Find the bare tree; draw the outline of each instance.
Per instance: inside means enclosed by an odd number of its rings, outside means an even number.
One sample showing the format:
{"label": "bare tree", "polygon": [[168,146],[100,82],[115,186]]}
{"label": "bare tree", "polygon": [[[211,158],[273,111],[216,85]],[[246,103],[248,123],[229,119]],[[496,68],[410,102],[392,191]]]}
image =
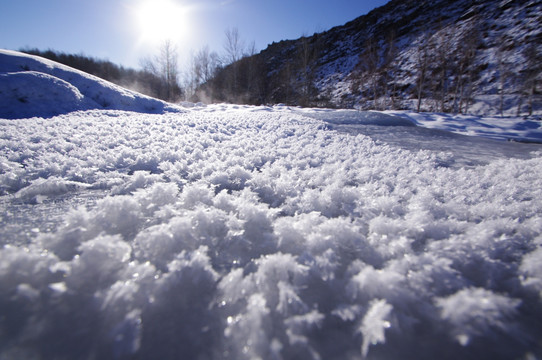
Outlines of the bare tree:
{"label": "bare tree", "polygon": [[505,89],[507,80],[510,76],[510,64],[506,61],[505,46],[506,43],[504,37],[499,37],[498,42],[499,46],[498,46],[496,51],[497,65],[499,81],[499,109],[502,118],[504,115],[504,101]]}
{"label": "bare tree", "polygon": [[225,32],[226,39],[224,44],[225,56],[225,60],[226,64],[231,64],[236,62],[242,58],[244,51],[244,45],[242,41],[237,28],[228,28]]}
{"label": "bare tree", "polygon": [[[205,95],[206,98],[212,95],[208,94],[195,94],[199,88],[210,81],[216,73],[217,68],[220,66],[220,62],[218,54],[214,51],[210,51],[208,46],[205,46],[192,55],[188,77],[188,86],[190,94],[186,97],[190,98],[199,99],[201,95]],[[201,91],[205,92],[204,90],[200,89]]]}
{"label": "bare tree", "polygon": [[417,90],[417,112],[420,112],[421,108],[422,98],[424,91],[429,62],[429,49],[427,35],[424,35],[419,41],[416,56],[416,62],[417,78],[416,82]]}
{"label": "bare tree", "polygon": [[216,69],[220,64],[219,57],[217,53],[213,51],[213,52],[210,51],[208,46],[204,46],[193,56],[193,60],[194,72],[196,76],[197,81],[195,82],[199,85],[205,83],[211,79]]}
{"label": "bare tree", "polygon": [[246,91],[249,97],[260,97],[261,93],[261,82],[260,84],[261,73],[259,73],[261,69],[259,61],[255,56],[257,52],[255,41],[252,41],[247,47],[244,55],[246,62],[244,69],[246,81]]}
{"label": "bare tree", "polygon": [[206,91],[206,95],[218,100],[222,101],[246,103],[253,103],[263,98],[265,88],[263,79],[267,73],[262,71],[263,67],[261,59],[256,54],[257,52],[255,42],[250,43],[245,49],[244,43],[241,39],[237,28],[233,28],[225,30],[224,52],[220,62],[218,61],[215,52],[208,55],[202,53],[198,54],[194,63],[196,64],[195,71],[198,74],[203,71],[202,77],[205,78],[205,57],[212,63],[211,70],[211,77],[205,81],[206,85],[201,87]]}
{"label": "bare tree", "polygon": [[362,53],[360,55],[360,59],[358,66],[361,72],[361,76],[362,84],[368,83],[370,89],[369,91],[372,96],[374,109],[378,109],[378,103],[380,72],[380,61],[377,44],[375,44],[375,41],[371,36],[365,40]]}
{"label": "bare tree", "polygon": [[178,83],[179,72],[178,69],[178,57],[176,47],[172,44],[170,40],[166,40],[161,46],[158,55],[152,58],[147,58],[142,61],[142,65],[144,69],[158,76],[162,79],[162,87],[160,93],[160,97],[168,101],[176,101],[181,97],[182,91]]}
{"label": "bare tree", "polygon": [[449,83],[451,68],[450,54],[452,53],[451,46],[451,42],[444,32],[440,32],[436,37],[434,41],[435,49],[435,57],[434,61],[435,73],[435,79],[433,96],[436,97],[437,105],[441,112],[447,112],[446,102],[448,97],[449,87]]}
{"label": "bare tree", "polygon": [[253,41],[246,47],[244,55],[247,57],[249,57],[255,55],[257,52],[256,44],[255,41]]}
{"label": "bare tree", "polygon": [[542,72],[542,66],[541,62],[542,56],[536,42],[532,41],[523,49],[522,54],[525,60],[525,68],[522,72],[522,95],[527,95],[528,111],[530,117],[533,112],[533,99],[536,92],[537,82],[540,81],[540,76]]}
{"label": "bare tree", "polygon": [[280,102],[292,103],[294,99],[295,93],[292,82],[294,70],[293,71],[291,62],[286,61],[283,66],[280,70],[280,72],[277,77],[279,78],[278,85],[279,83],[279,88],[277,92],[278,96],[275,94],[275,101],[277,100]]}
{"label": "bare tree", "polygon": [[180,95],[180,89],[178,83],[178,78],[179,74],[178,67],[178,56],[176,48],[171,42],[172,41],[166,40],[162,46],[160,53],[160,61],[162,76],[164,76],[167,88],[166,96],[170,100],[176,100]]}
{"label": "bare tree", "polygon": [[395,110],[396,106],[395,96],[396,88],[396,83],[393,79],[397,69],[396,59],[397,55],[397,51],[395,35],[395,31],[392,29],[388,35],[387,41],[387,45],[384,56],[384,62],[383,66],[382,73],[384,88],[384,92],[390,100],[390,108]]}
{"label": "bare tree", "polygon": [[454,97],[454,111],[461,113],[466,113],[472,100],[474,89],[474,83],[476,75],[476,65],[475,61],[477,49],[480,44],[481,40],[479,36],[479,31],[472,22],[464,31],[464,35],[460,38],[458,47],[456,51],[457,64],[456,69],[456,87]]}
{"label": "bare tree", "polygon": [[224,62],[227,66],[229,64],[231,68],[231,72],[228,77],[227,82],[228,89],[227,90],[230,95],[237,94],[239,91],[239,61],[243,56],[244,50],[244,46],[243,42],[240,37],[239,32],[237,28],[228,28],[225,32],[225,44],[224,42],[225,58]]}
{"label": "bare tree", "polygon": [[316,57],[315,51],[307,36],[305,35],[301,37],[298,50],[298,59],[300,68],[301,84],[300,94],[301,96],[300,102],[302,106],[307,106],[310,104],[314,91],[314,65]]}

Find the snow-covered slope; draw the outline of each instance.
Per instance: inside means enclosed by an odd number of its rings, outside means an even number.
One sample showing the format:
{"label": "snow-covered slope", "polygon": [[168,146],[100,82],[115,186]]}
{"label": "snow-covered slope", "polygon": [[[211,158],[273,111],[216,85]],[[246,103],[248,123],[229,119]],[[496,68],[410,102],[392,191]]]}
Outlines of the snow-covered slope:
{"label": "snow-covered slope", "polygon": [[38,57],[8,50],[0,50],[0,118],[9,118],[48,117],[78,110],[101,109],[112,109],[151,113],[161,113],[167,111],[180,111],[180,109],[170,104],[125,89],[93,76],[66,66]]}
{"label": "snow-covered slope", "polygon": [[[460,112],[481,115],[501,115],[501,99],[504,115],[528,114],[529,90],[526,78],[537,72],[538,83],[542,80],[542,74],[535,58],[529,59],[527,48],[531,45],[540,58],[542,51],[542,0],[513,1],[507,0],[474,1],[470,0],[393,0],[385,5],[344,25],[306,37],[274,43],[257,55],[254,62],[264,64],[262,71],[267,73],[265,86],[260,86],[267,102],[283,102],[293,104],[326,104],[346,108],[358,107],[366,109],[417,109],[418,86],[423,83],[421,109],[427,111]],[[542,99],[539,87],[533,98],[533,113],[542,115]],[[251,101],[258,104],[262,96],[259,92]],[[420,83],[420,71],[423,67],[425,75]],[[458,104],[462,96],[463,106]]]}

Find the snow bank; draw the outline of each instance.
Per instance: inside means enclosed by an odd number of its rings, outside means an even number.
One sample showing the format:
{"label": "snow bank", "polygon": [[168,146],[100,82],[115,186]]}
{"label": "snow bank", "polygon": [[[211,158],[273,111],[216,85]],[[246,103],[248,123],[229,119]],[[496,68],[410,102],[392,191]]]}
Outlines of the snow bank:
{"label": "snow bank", "polygon": [[65,81],[50,75],[33,71],[25,71],[27,72],[9,73],[0,74],[0,107],[2,112],[0,116],[7,118],[19,118],[32,117],[36,114],[46,114],[50,112],[51,104],[55,104],[55,109],[58,113],[74,111],[88,106],[83,96],[77,88]]}
{"label": "snow bank", "polygon": [[[76,358],[322,359],[367,358],[435,359],[501,359],[541,357],[542,285],[542,158],[538,152],[521,159],[500,155],[471,166],[442,166],[442,158],[453,159],[455,153],[414,149],[373,140],[367,134],[329,130],[323,122],[298,111],[281,108],[216,105],[157,115],[108,110],[81,111],[45,119],[0,120],[0,222],[2,226],[0,257],[0,358],[25,359]],[[385,127],[385,132],[398,132],[407,141],[414,127]],[[59,218],[50,231],[42,230],[41,222],[50,217]],[[81,195],[88,193],[96,199],[80,204]],[[27,214],[12,222],[14,212]]]}
{"label": "snow bank", "polygon": [[494,116],[458,115],[439,113],[419,113],[408,111],[386,111],[385,113],[407,119],[419,126],[431,129],[436,129],[448,131],[464,135],[479,136],[493,139],[525,142],[542,143],[542,118],[538,117],[518,117],[508,116],[504,117]]}
{"label": "snow bank", "polygon": [[0,50],[0,118],[14,119],[32,117],[49,117],[78,110],[101,109],[111,109],[132,111],[148,113],[162,113],[166,111],[179,112],[179,108],[165,102],[142,95],[115,85],[99,78],[43,58],[7,50]]}

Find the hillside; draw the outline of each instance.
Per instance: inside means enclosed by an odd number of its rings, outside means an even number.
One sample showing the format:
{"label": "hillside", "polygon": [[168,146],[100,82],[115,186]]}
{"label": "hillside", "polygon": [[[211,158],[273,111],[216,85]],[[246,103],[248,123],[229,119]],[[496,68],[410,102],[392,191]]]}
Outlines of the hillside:
{"label": "hillside", "polygon": [[0,118],[14,119],[38,116],[43,117],[50,117],[79,110],[104,109],[124,110],[148,113],[162,113],[166,111],[179,111],[179,108],[163,101],[152,98],[124,88],[89,74],[41,57],[25,54],[19,52],[0,49]]}
{"label": "hillside", "polygon": [[178,85],[168,90],[168,86],[159,74],[151,69],[145,69],[137,70],[117,65],[108,60],[104,60],[82,54],[71,54],[50,50],[42,51],[38,49],[24,48],[19,51],[30,55],[34,55],[45,58],[98,77],[113,83],[122,87],[130,89],[148,96],[171,102],[176,100],[180,97],[181,89]]}
{"label": "hillside", "polygon": [[394,0],[346,24],[312,36],[272,44],[260,53],[223,69],[214,80],[202,89],[216,99],[252,103],[278,103],[372,109],[418,109],[418,99],[420,110],[485,114],[524,115],[542,113],[541,94],[536,85],[541,79],[540,55],[542,51],[542,2],[538,0],[521,1],[499,0],[482,1],[462,0],[411,1]]}

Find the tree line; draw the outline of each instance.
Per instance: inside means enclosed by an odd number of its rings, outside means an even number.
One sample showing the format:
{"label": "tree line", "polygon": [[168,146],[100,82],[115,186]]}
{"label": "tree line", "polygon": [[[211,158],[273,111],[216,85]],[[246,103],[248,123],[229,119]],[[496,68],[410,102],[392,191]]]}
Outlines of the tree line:
{"label": "tree line", "polygon": [[212,53],[206,45],[192,56],[186,88],[190,90],[187,99],[193,101],[222,102],[253,104],[262,98],[262,92],[266,73],[262,71],[263,67],[257,54],[254,42],[247,45],[241,37],[237,28],[230,28],[225,31],[225,36],[222,56],[212,50]]}
{"label": "tree line", "polygon": [[[205,100],[215,102],[228,102],[258,105],[266,103],[283,103],[304,106],[312,106],[325,105],[314,83],[319,53],[319,49],[322,45],[317,34],[311,37],[304,36],[298,41],[290,41],[272,44],[263,52],[257,53],[253,43],[246,47],[236,28],[225,31],[224,54],[221,61],[213,61],[213,57],[206,56],[200,52],[193,58],[194,69],[205,68],[202,64],[210,63],[215,64],[209,77],[195,77],[202,80],[195,82],[195,90],[192,94],[191,100]],[[274,62],[268,60],[277,58]],[[272,53],[277,52],[276,58]]]}
{"label": "tree line", "polygon": [[[399,58],[397,52],[395,34],[391,30],[385,39],[369,37],[364,42],[355,71],[351,75],[352,81],[351,92],[359,95],[366,100],[362,107],[379,110],[388,109],[398,109],[404,107],[403,100],[408,99],[415,100],[413,105],[418,112],[422,110],[422,104],[434,111],[460,113],[467,112],[473,98],[475,84],[481,71],[487,67],[487,63],[481,64],[476,62],[476,53],[483,45],[479,33],[475,29],[467,28],[456,34],[449,32],[438,32],[431,34],[427,31],[417,38],[407,54],[411,67],[405,70],[404,58]],[[399,81],[400,77],[406,75],[407,81]]]}
{"label": "tree line", "polygon": [[[117,65],[107,60],[103,60],[81,54],[69,54],[52,50],[27,49],[20,49],[20,51],[29,54],[43,57],[88,73],[106,80],[126,88],[134,90],[146,95],[168,101],[177,101],[182,98],[183,92],[177,81],[176,75],[170,70],[177,67],[172,64],[177,60],[172,58],[173,52],[162,54],[144,63],[143,70],[136,70]],[[170,62],[161,61],[165,56]]]}
{"label": "tree line", "polygon": [[[405,56],[398,58],[394,33],[390,32],[386,38],[369,38],[364,41],[356,69],[351,76],[352,81],[351,92],[365,100],[361,107],[380,110],[410,108],[418,111],[427,110],[454,113],[468,113],[476,95],[498,95],[499,99],[498,109],[502,116],[505,109],[516,105],[518,116],[525,111],[532,116],[535,96],[538,92],[537,86],[542,76],[542,55],[538,46],[540,39],[528,39],[522,44],[514,43],[512,38],[505,36],[498,37],[495,43],[488,44],[489,40],[483,37],[483,32],[478,26],[479,22],[474,19],[460,27],[450,27],[434,32],[425,31],[415,42],[406,56],[410,61],[410,68],[405,65]],[[483,94],[479,89],[484,85],[484,81],[498,84],[496,93]],[[490,79],[482,79],[481,76],[490,66],[493,74]],[[491,58],[482,59],[480,55],[484,51],[494,54]]]}

